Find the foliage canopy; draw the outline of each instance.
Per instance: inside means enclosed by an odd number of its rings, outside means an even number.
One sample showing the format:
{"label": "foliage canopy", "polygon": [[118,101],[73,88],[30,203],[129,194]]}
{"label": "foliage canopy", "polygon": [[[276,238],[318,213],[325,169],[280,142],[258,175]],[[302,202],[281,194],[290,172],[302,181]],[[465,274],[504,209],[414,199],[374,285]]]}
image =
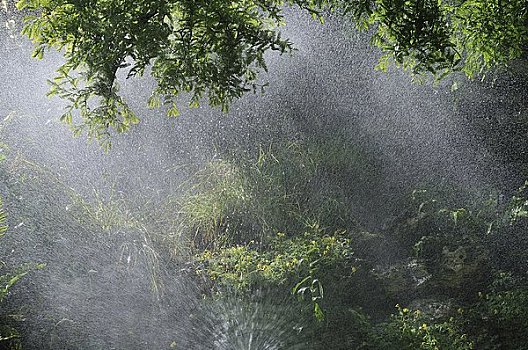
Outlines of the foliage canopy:
{"label": "foliage canopy", "polygon": [[528,7],[525,1],[477,0],[453,0],[449,1],[433,0],[412,0],[408,1],[378,0],[371,11],[366,24],[378,26],[373,41],[387,53],[382,59],[381,64],[385,69],[387,59],[392,57],[396,63],[419,74],[429,72],[436,76],[441,77],[455,70],[461,70],[470,77],[481,76],[494,66],[506,64],[512,60],[520,57],[526,52],[528,27]]}
{"label": "foliage canopy", "polygon": [[379,67],[385,69],[391,60],[416,74],[432,73],[436,78],[460,69],[471,77],[484,75],[489,69],[523,56],[528,46],[528,6],[524,0],[505,1],[499,0],[354,0],[235,0],[227,1],[207,0],[139,0],[19,0],[16,7],[29,13],[23,31],[35,44],[34,56],[41,58],[45,50],[53,48],[63,51],[66,61],[53,81],[50,93],[68,100],[70,104],[61,119],[71,124],[75,114],[80,115],[82,122],[73,129],[79,132],[86,129],[89,137],[101,138],[110,134],[110,128],[122,133],[139,120],[120,95],[116,75],[123,70],[127,77],[140,76],[148,69],[158,83],[148,102],[150,107],[168,106],[168,116],[178,116],[176,98],[181,92],[190,94],[190,106],[196,106],[205,97],[211,105],[226,110],[232,101],[249,91],[255,91],[265,86],[258,79],[258,72],[266,70],[265,53],[269,51],[291,52],[293,43],[281,37],[279,28],[284,22],[284,6],[296,6],[322,20],[327,11],[337,10],[361,29],[370,29],[373,41],[384,52]]}
{"label": "foliage canopy", "polygon": [[[148,67],[158,84],[149,100],[149,106],[158,107],[162,104],[169,105],[168,116],[177,116],[179,112],[174,99],[182,92],[190,93],[190,106],[196,106],[202,98],[207,97],[210,104],[226,110],[231,101],[246,92],[258,90],[257,71],[267,69],[263,54],[269,50],[282,53],[291,51],[293,45],[281,36],[277,28],[283,24],[283,1],[274,0],[270,1],[239,0],[235,1],[153,0],[130,1],[126,0],[22,0],[17,3],[17,8],[33,13],[26,17],[23,31],[35,44],[34,56],[41,58],[45,50],[51,48],[62,50],[67,61],[59,68],[57,77],[52,81],[51,95],[57,95],[71,102],[62,119],[70,124],[77,110],[84,121],[76,130],[87,129],[90,138],[108,135],[110,127],[120,132],[128,129],[130,125],[138,122],[138,118],[119,94],[116,76],[120,70],[126,70],[127,77],[141,76]],[[318,0],[288,0],[286,5],[296,5],[317,17],[320,10],[331,5],[332,1]]]}

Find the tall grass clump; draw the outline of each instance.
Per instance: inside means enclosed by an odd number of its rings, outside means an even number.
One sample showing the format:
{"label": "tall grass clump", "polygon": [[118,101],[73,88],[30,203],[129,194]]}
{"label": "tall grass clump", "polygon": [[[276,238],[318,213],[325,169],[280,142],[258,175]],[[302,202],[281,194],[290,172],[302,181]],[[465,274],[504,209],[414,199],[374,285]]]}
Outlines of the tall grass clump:
{"label": "tall grass clump", "polygon": [[[333,230],[357,227],[352,210],[352,201],[349,189],[355,186],[360,187],[372,179],[370,164],[366,164],[359,151],[340,140],[336,140],[323,142],[299,141],[258,147],[258,151],[253,154],[234,154],[211,161],[190,180],[188,189],[181,202],[181,230],[188,233],[188,238],[194,247],[205,248],[252,241],[264,244],[279,231],[287,234],[302,233],[306,226],[316,222],[322,226]],[[357,176],[352,178],[343,176],[346,167],[352,168]]]}
{"label": "tall grass clump", "polygon": [[[3,313],[0,316],[0,347],[4,349],[22,349],[18,339],[20,336],[17,330],[10,326],[8,316]],[[1,285],[0,292],[0,304],[7,295],[10,288],[26,273],[15,274],[5,273],[5,272],[0,275],[0,281]],[[7,231],[6,218],[6,214],[3,208],[2,201],[0,197],[0,237],[4,236],[5,232]],[[2,261],[2,269],[6,264]]]}
{"label": "tall grass clump", "polygon": [[[47,262],[47,268],[37,275],[22,280],[18,289],[7,300],[7,308],[10,314],[23,314],[13,327],[20,330],[20,342],[24,347],[36,344],[46,348],[75,348],[79,347],[100,348],[93,345],[85,345],[93,341],[102,344],[101,348],[107,347],[118,334],[126,334],[131,343],[148,334],[161,333],[158,322],[154,327],[152,319],[138,317],[145,309],[154,310],[167,293],[167,274],[161,271],[161,239],[150,223],[155,219],[141,213],[146,199],[131,196],[118,190],[120,184],[87,188],[83,193],[72,188],[57,173],[20,153],[10,152],[0,168],[0,182],[5,188],[7,202],[12,213],[14,235],[9,235],[1,248],[9,266],[21,266],[29,256],[32,261]],[[130,334],[140,322],[147,329],[144,333],[134,332],[134,339]],[[135,319],[134,324],[114,321],[118,314],[123,320]],[[14,246],[17,254],[10,254]],[[25,310],[17,312],[22,304]],[[91,190],[93,195],[85,195]]]}

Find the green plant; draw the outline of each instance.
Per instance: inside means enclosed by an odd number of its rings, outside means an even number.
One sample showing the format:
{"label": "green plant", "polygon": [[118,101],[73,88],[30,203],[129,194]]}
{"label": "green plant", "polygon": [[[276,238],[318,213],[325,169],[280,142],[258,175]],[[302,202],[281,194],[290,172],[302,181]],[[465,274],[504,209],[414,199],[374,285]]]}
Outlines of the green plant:
{"label": "green plant", "polygon": [[[0,324],[0,344],[8,349],[21,349],[21,345],[18,339],[20,336],[18,332],[7,324],[5,318],[7,316],[2,314],[2,324]],[[0,303],[4,300],[10,289],[18,280],[24,276],[28,272],[23,272],[16,274],[4,274],[0,275],[0,284],[3,288],[0,288]],[[6,219],[6,214],[3,209],[1,199],[0,200],[0,235],[3,236],[7,230]]]}
{"label": "green plant", "polygon": [[317,319],[322,320],[324,315],[321,303],[324,297],[324,284],[330,270],[345,268],[351,273],[355,271],[353,255],[350,245],[350,240],[344,232],[327,233],[316,225],[311,225],[304,234],[288,237],[284,234],[280,233],[265,246],[258,246],[251,242],[246,245],[230,246],[212,251],[207,250],[197,256],[197,273],[206,277],[213,281],[216,287],[233,287],[238,290],[247,292],[260,286],[271,286],[285,291],[289,290],[301,300],[308,298],[314,315]]}
{"label": "green plant", "polygon": [[79,210],[81,214],[86,220],[96,224],[106,231],[121,229],[140,229],[141,225],[138,220],[127,206],[127,201],[123,198],[118,196],[115,188],[115,184],[112,184],[107,195],[104,195],[94,188],[93,191],[94,195],[92,200],[83,199],[80,195],[73,190],[69,191],[73,201],[73,206],[68,210]]}
{"label": "green plant", "polygon": [[199,246],[207,246],[218,241],[223,242],[226,238],[222,230],[230,234],[232,229],[237,229],[236,225],[242,225],[237,220],[236,214],[245,213],[252,202],[251,193],[247,183],[236,166],[224,160],[219,160],[208,163],[205,168],[196,174],[188,194],[183,200],[181,208],[185,230],[193,231],[190,241]]}
{"label": "green plant", "polygon": [[391,321],[383,325],[383,327],[378,339],[379,343],[378,348],[381,349],[393,350],[397,349],[406,350],[468,350],[475,348],[473,343],[463,331],[455,318],[451,318],[444,321],[432,320],[424,316],[419,310],[414,311],[398,306],[398,313],[392,316]]}
{"label": "green plant", "polygon": [[509,272],[499,272],[490,287],[488,291],[479,293],[480,299],[472,306],[467,311],[465,317],[466,327],[475,340],[477,349],[494,349],[518,350],[527,349],[528,339],[525,332],[518,332],[528,327],[528,321],[526,315],[528,315],[528,289],[525,282]]}
{"label": "green plant", "polygon": [[[277,232],[291,233],[301,231],[308,222],[319,222],[322,227],[337,229],[357,226],[345,202],[349,199],[344,195],[339,181],[326,181],[326,164],[334,164],[331,157],[338,157],[334,154],[325,152],[309,142],[292,142],[287,144],[259,148],[257,156],[242,156],[212,161],[191,179],[187,193],[181,202],[181,219],[183,232],[191,232],[190,240],[196,247],[211,248],[227,244],[246,243],[253,240],[259,244],[264,243]],[[358,187],[364,182],[358,178]]]}
{"label": "green plant", "polygon": [[516,192],[512,197],[506,208],[506,214],[510,224],[512,224],[523,219],[528,218],[528,200],[527,196],[528,190],[528,181],[527,180]]}
{"label": "green plant", "polygon": [[484,238],[496,225],[496,216],[489,214],[490,210],[484,207],[474,206],[470,208],[459,202],[451,203],[445,201],[449,199],[427,190],[416,190],[412,193],[408,208],[404,210],[404,214],[389,227],[388,231],[401,246],[405,250],[414,252],[415,257],[430,261],[434,264],[438,264],[443,247],[446,246],[450,249],[455,249],[460,244],[464,244],[468,242],[483,243]]}

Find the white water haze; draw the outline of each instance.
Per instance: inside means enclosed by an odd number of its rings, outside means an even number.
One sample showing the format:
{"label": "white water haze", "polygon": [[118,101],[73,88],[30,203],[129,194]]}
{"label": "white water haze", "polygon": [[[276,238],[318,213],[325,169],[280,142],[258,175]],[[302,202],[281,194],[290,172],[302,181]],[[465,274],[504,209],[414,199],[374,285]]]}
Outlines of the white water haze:
{"label": "white water haze", "polygon": [[[395,198],[422,185],[441,182],[450,187],[501,190],[512,183],[517,184],[515,166],[482,142],[482,135],[470,120],[470,115],[517,112],[505,109],[504,95],[516,93],[521,85],[514,81],[493,87],[456,77],[465,88],[451,93],[451,81],[418,85],[406,73],[393,68],[387,73],[374,70],[379,52],[370,45],[366,34],[359,34],[334,17],[323,25],[291,9],[282,36],[292,39],[297,49],[292,55],[268,55],[269,73],[261,76],[270,83],[264,94],[249,94],[234,103],[227,115],[204,105],[194,109],[181,108],[181,117],[168,119],[161,110],[148,110],[145,104],[154,83],[148,77],[120,81],[123,94],[142,122],[127,133],[113,137],[113,147],[106,155],[95,142],[89,143],[84,136],[73,138],[69,128],[58,121],[64,102],[46,97],[47,83],[62,59],[58,53],[48,53],[42,62],[31,58],[31,46],[24,37],[9,38],[5,28],[0,32],[0,115],[3,149],[13,160],[3,174],[0,189],[9,218],[10,232],[3,240],[2,253],[8,263],[42,262],[48,265],[14,291],[10,301],[29,299],[31,306],[27,316],[27,336],[34,344],[26,349],[168,349],[254,349],[263,350],[309,348],[296,335],[302,321],[291,317],[284,301],[267,305],[243,305],[233,300],[215,303],[202,301],[202,292],[184,273],[186,266],[181,261],[158,256],[155,249],[156,242],[163,241],[170,219],[160,215],[169,198],[178,199],[183,183],[210,159],[237,152],[256,152],[259,146],[306,138],[332,138],[338,136],[367,151],[380,167],[375,190],[357,190],[361,194],[353,208],[366,228],[378,229],[394,214]],[[120,216],[130,219],[107,228],[96,227],[83,219],[80,209],[85,205],[97,208],[97,203],[113,205]]]}

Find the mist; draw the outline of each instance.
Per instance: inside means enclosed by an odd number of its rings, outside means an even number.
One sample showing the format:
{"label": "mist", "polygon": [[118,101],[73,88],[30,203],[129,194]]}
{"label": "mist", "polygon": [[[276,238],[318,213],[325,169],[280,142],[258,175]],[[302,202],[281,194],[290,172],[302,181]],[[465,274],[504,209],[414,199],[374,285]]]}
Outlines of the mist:
{"label": "mist", "polygon": [[[31,45],[24,37],[9,38],[7,28],[1,31],[0,107],[2,152],[9,158],[3,169],[0,190],[8,216],[9,231],[1,245],[5,264],[43,263],[47,266],[21,281],[9,296],[6,308],[23,314],[24,349],[308,349],[299,332],[305,319],[292,317],[287,301],[279,298],[268,304],[248,301],[245,305],[234,296],[214,301],[204,300],[205,286],[189,275],[188,251],[183,251],[176,231],[179,209],[171,206],[182,198],[195,173],[212,161],[257,156],[260,149],[297,141],[338,139],[361,150],[376,175],[357,182],[344,176],[339,189],[351,198],[347,205],[364,230],[380,231],[399,215],[403,200],[415,189],[433,186],[459,191],[449,198],[453,203],[484,197],[489,193],[506,196],[522,184],[521,158],[509,158],[480,122],[484,116],[515,115],[525,110],[523,82],[505,75],[492,82],[469,81],[459,74],[438,83],[430,81],[420,84],[412,81],[410,74],[392,66],[387,73],[373,69],[381,53],[370,45],[368,33],[358,33],[350,24],[334,15],[322,25],[305,14],[290,8],[281,34],[294,42],[296,50],[290,55],[269,54],[267,58],[269,72],[260,75],[269,85],[262,94],[248,94],[233,103],[227,114],[203,104],[196,108],[185,107],[186,96],[180,97],[181,116],[168,119],[163,109],[148,109],[145,104],[155,83],[148,77],[119,80],[122,95],[142,120],[127,133],[112,135],[112,148],[105,153],[95,141],[89,142],[84,135],[74,139],[69,128],[58,120],[65,103],[59,99],[46,97],[47,83],[63,59],[59,53],[49,51],[41,61],[31,58]],[[379,261],[390,262],[395,256],[379,248]],[[315,187],[335,180],[322,174]],[[171,247],[172,256],[158,252],[162,245]],[[454,81],[461,87],[451,91]]]}

